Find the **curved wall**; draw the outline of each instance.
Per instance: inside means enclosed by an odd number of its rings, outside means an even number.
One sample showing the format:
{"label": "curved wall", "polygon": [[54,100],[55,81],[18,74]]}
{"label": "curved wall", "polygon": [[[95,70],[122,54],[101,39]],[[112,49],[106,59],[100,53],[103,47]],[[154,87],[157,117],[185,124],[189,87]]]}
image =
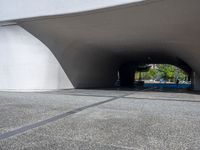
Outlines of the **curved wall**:
{"label": "curved wall", "polygon": [[48,16],[51,15],[59,15],[87,11],[108,7],[124,4],[137,2],[144,1],[142,0],[1,0],[0,3],[0,21],[14,20],[18,19],[34,17]]}
{"label": "curved wall", "polygon": [[123,7],[115,7],[115,9],[111,9],[107,8],[102,11],[92,11],[88,14],[83,13],[78,15],[70,16],[67,15],[47,17],[41,18],[20,20],[16,22],[43,42],[52,52],[60,63],[75,88],[111,87],[116,79],[116,73],[120,65],[133,61],[138,62],[145,62],[149,58],[153,59],[150,62],[169,63],[177,62],[173,60],[179,59],[186,63],[197,74],[194,78],[194,86],[196,89],[199,87],[200,83],[197,77],[200,72],[199,65],[200,67],[200,50],[199,31],[200,21],[199,17],[200,11],[199,7],[200,1],[194,0],[160,0],[150,3],[143,3],[143,5],[138,5],[130,4]]}
{"label": "curved wall", "polygon": [[[199,89],[200,82],[199,78],[200,70],[199,68],[200,64],[200,32],[199,28],[200,24],[200,8],[200,1],[196,0],[150,0],[139,5],[131,4],[122,6],[117,6],[113,8],[107,8],[100,10],[94,10],[89,13],[81,13],[73,15],[65,15],[44,17],[30,18],[15,20],[17,24],[29,32],[41,41],[49,48],[61,65],[67,76],[61,83],[53,73],[58,71],[52,71],[52,79],[65,88],[69,88],[73,87],[78,88],[111,87],[116,80],[117,76],[117,71],[121,65],[131,62],[150,62],[167,63],[177,65],[183,64],[176,64],[177,60],[181,60],[191,68],[191,72],[195,72],[195,76],[193,76],[193,84],[195,89]],[[52,87],[45,83],[46,79],[44,74],[43,79],[40,75],[38,81],[33,80],[36,86],[44,82],[46,87]],[[40,49],[41,45],[38,47],[30,43],[28,44],[33,48]],[[8,40],[4,42],[8,45],[17,45],[7,42]],[[16,33],[13,37],[17,37],[21,34]],[[60,86],[53,86],[53,88],[60,88]],[[48,64],[51,66],[51,62],[45,62]],[[37,79],[34,75],[32,78]],[[49,76],[46,76],[48,80]],[[21,48],[16,48],[16,50]]]}
{"label": "curved wall", "polygon": [[26,91],[33,90],[48,90],[59,89],[74,88],[60,65],[49,49],[42,43],[37,39],[25,30],[19,26],[15,25],[16,26],[10,26],[0,27],[0,90],[28,90]]}

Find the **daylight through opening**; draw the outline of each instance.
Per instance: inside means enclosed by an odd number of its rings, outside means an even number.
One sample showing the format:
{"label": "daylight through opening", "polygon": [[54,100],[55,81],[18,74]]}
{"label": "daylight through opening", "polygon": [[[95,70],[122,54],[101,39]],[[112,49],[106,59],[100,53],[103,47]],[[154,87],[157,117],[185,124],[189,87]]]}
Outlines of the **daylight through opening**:
{"label": "daylight through opening", "polygon": [[176,66],[169,64],[138,64],[140,65],[135,65],[134,67],[131,65],[120,68],[118,72],[118,78],[116,84],[116,86],[125,87],[140,87],[147,88],[151,87],[160,88],[167,88],[184,89],[188,89],[192,88],[191,79],[191,75],[186,71]]}

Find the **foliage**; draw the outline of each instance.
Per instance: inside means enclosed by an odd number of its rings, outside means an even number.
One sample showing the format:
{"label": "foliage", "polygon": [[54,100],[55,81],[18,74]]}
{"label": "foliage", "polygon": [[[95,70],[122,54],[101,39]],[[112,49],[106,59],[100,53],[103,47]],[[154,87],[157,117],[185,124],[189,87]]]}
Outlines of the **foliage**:
{"label": "foliage", "polygon": [[150,79],[154,80],[165,79],[163,80],[168,81],[175,82],[177,78],[178,79],[184,81],[182,80],[186,80],[187,76],[187,75],[184,71],[179,68],[176,67],[172,65],[166,64],[156,64],[158,65],[154,65],[148,72],[143,72],[142,75],[142,79],[146,80],[150,80]]}

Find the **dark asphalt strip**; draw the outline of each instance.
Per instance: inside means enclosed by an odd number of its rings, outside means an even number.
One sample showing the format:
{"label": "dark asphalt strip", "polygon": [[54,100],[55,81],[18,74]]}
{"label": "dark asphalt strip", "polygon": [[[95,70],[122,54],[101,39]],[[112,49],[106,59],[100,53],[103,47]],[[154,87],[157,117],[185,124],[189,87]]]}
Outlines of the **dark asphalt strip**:
{"label": "dark asphalt strip", "polygon": [[[61,92],[57,91],[49,92],[42,92],[44,93],[40,92],[35,92],[38,93],[46,94],[59,95],[63,95],[78,96],[83,96],[98,97],[110,97],[108,98],[112,97],[110,98],[114,97],[118,97],[115,95],[104,95],[100,94],[102,95],[93,94],[93,92],[98,92],[96,89],[95,91],[93,90],[92,89],[90,93],[86,92],[88,93],[86,93],[82,91],[83,92],[77,92],[76,90],[72,91],[67,91],[69,90],[64,91],[64,90]],[[131,95],[131,92],[142,91],[154,90],[155,88],[154,86],[153,88],[137,89],[136,88],[132,90],[129,91],[129,89],[126,94],[130,93]],[[116,92],[120,91],[121,93],[121,91],[125,92],[122,90],[111,90]],[[123,95],[125,94],[122,94],[122,95],[118,95],[119,97]],[[101,91],[100,89],[99,91]]]}
{"label": "dark asphalt strip", "polygon": [[[60,94],[60,93],[53,93],[53,95],[69,95],[69,96],[89,96],[89,97],[100,97],[101,98],[102,97],[102,98],[108,97],[108,98],[112,98],[117,96],[106,96],[106,95],[105,96],[102,96],[102,95],[93,95],[91,94],[89,95],[89,94],[82,94],[82,93],[81,94],[74,94],[74,93],[62,93]],[[49,93],[45,93],[45,94],[49,94]],[[50,94],[51,94],[51,93]]]}
{"label": "dark asphalt strip", "polygon": [[122,98],[131,94],[127,94],[125,95],[117,97],[114,97],[104,101],[92,104],[87,106],[81,107],[65,113],[52,117],[42,121],[25,126],[22,127],[15,130],[11,131],[1,134],[0,135],[0,140],[6,139],[16,135],[21,134],[29,130],[43,126],[48,124],[49,123],[54,122],[58,120],[66,117],[72,115],[89,108],[97,106],[103,104],[113,101],[119,98]]}

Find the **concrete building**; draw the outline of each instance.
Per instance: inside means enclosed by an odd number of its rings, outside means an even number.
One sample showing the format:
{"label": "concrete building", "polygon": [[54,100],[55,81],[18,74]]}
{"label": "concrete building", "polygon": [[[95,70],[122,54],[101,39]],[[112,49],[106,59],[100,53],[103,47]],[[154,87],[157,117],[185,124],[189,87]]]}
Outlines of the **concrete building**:
{"label": "concrete building", "polygon": [[105,0],[78,0],[74,1],[66,0],[19,0],[0,0],[0,90],[49,90],[54,89],[87,88],[112,87],[116,81],[118,70],[123,74],[123,79],[128,80],[133,73],[132,69],[135,64],[144,63],[166,63],[175,65],[185,70],[191,76],[194,89],[200,90],[200,5],[200,0]]}

